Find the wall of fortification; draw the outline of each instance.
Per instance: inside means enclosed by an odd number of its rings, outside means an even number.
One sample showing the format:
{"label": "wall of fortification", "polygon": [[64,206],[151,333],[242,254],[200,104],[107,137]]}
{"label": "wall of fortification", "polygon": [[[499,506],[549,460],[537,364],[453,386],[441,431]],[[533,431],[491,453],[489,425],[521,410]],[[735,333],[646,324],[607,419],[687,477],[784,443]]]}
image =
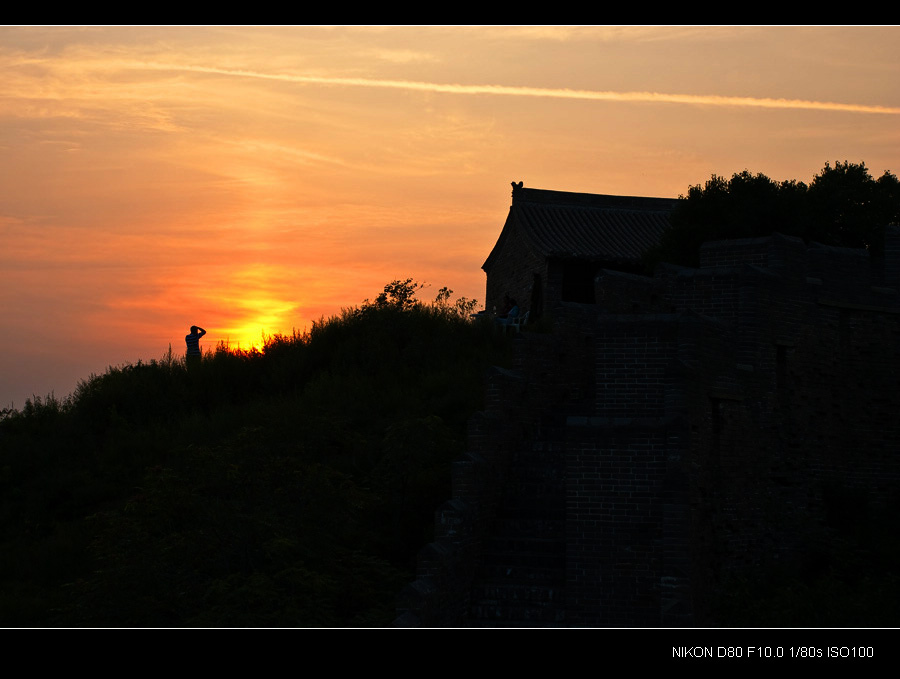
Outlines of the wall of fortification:
{"label": "wall of fortification", "polygon": [[566,540],[567,581],[566,586],[567,622],[574,625],[605,626],[658,626],[661,622],[661,585],[667,548],[672,546],[666,539],[666,474],[669,449],[666,428],[650,422],[613,425],[598,419],[585,419],[567,427],[566,454],[567,503]]}
{"label": "wall of fortification", "polygon": [[565,422],[562,448],[566,463],[566,622],[573,625],[638,626],[715,624],[713,602],[732,576],[761,573],[774,564],[801,572],[818,548],[856,526],[864,526],[900,501],[900,298],[895,285],[900,285],[900,230],[889,228],[882,271],[863,252],[806,244],[785,236],[705,245],[700,270],[663,265],[653,279],[602,270],[594,284],[598,305],[560,303],[551,310],[552,332],[524,332],[516,342],[515,372],[499,371],[488,378],[488,408],[471,422],[469,456],[454,467],[454,500],[438,512],[438,541],[423,554],[419,582],[409,590],[419,599],[419,624],[443,624],[466,607],[466,588],[499,486],[498,476],[513,447],[539,439],[543,422]]}
{"label": "wall of fortification", "polygon": [[[635,611],[632,621],[617,617],[618,624],[646,624],[652,608],[647,592],[656,591],[656,605],[667,607],[667,583],[679,583],[679,571],[689,562],[690,602],[679,600],[697,623],[709,619],[711,602],[728,577],[777,564],[801,564],[830,535],[839,505],[862,521],[898,500],[898,425],[891,415],[900,405],[900,364],[897,353],[900,313],[895,290],[877,287],[868,258],[858,251],[804,245],[795,239],[775,237],[704,246],[704,267],[696,270],[667,266],[651,283],[604,271],[596,280],[605,310],[645,309],[647,313],[599,315],[596,345],[596,417],[579,419],[605,427],[572,438],[570,524],[577,527],[577,540],[570,541],[570,562],[617,580],[616,569],[629,563],[612,559],[607,536],[612,534],[648,559],[632,577],[621,602],[613,604],[609,592],[581,592],[595,604],[606,598],[605,613]],[[689,550],[664,553],[637,539],[626,520],[612,509],[623,507],[658,524],[655,534],[685,534],[684,525],[670,517],[689,514]],[[653,421],[660,423],[630,439],[614,436],[615,431],[638,431]],[[639,456],[630,452],[652,440],[657,447]],[[664,450],[668,465],[661,464],[656,451]],[[681,491],[682,503],[665,502]],[[623,505],[621,497],[639,498]],[[674,314],[655,313],[661,307]]]}

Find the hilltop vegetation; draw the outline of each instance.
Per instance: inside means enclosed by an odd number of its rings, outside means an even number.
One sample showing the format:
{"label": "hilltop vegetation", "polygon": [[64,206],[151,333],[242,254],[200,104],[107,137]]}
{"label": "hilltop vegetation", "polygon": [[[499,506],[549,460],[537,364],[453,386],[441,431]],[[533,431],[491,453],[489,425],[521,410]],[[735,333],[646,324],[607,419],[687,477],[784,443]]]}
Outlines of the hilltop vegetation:
{"label": "hilltop vegetation", "polygon": [[434,508],[449,497],[449,462],[464,449],[466,418],[481,405],[484,368],[506,360],[507,342],[489,326],[468,321],[474,303],[462,299],[451,305],[449,289],[442,289],[432,304],[417,301],[418,285],[409,280],[392,282],[374,301],[314,324],[308,333],[270,337],[262,351],[233,351],[220,346],[191,368],[171,352],[161,359],[112,369],[84,381],[69,399],[33,399],[21,412],[8,410],[0,423],[0,621],[1,625],[194,626],[387,625],[393,619],[396,592],[414,576],[415,552],[430,539]]}

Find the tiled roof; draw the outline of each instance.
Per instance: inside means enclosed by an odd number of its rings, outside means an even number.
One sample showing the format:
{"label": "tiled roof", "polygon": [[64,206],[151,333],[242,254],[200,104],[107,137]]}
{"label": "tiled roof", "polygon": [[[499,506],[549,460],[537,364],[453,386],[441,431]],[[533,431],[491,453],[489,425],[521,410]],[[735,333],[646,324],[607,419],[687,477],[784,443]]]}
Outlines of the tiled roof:
{"label": "tiled roof", "polygon": [[621,263],[636,263],[648,249],[657,244],[662,233],[669,224],[669,217],[676,199],[633,197],[560,192],[526,188],[514,185],[512,205],[507,223],[501,236],[483,267],[487,271],[513,224],[529,240],[537,253],[546,257],[572,258]]}

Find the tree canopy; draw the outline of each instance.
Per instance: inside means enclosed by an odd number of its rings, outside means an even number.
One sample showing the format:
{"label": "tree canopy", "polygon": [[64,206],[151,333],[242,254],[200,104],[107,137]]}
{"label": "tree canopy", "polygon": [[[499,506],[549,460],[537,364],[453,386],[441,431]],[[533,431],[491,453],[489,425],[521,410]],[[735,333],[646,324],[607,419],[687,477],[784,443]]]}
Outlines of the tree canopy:
{"label": "tree canopy", "polygon": [[752,174],[747,170],[733,174],[730,179],[714,174],[704,185],[691,185],[686,196],[682,194],[672,215],[672,225],[664,234],[659,247],[647,256],[650,265],[663,261],[690,266],[698,266],[700,245],[706,241],[766,236],[777,232],[833,246],[866,248],[876,255],[881,254],[885,226],[900,221],[900,180],[887,170],[876,181],[863,162],[858,164],[845,161],[826,165],[808,184],[795,180],[775,181],[761,173]]}

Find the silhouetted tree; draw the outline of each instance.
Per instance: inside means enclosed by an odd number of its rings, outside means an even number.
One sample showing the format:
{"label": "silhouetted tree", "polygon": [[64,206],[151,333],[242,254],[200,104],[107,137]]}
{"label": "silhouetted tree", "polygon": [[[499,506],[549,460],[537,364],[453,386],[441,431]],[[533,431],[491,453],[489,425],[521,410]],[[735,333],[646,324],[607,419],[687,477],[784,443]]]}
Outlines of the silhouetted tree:
{"label": "silhouetted tree", "polygon": [[745,170],[728,179],[714,174],[704,185],[691,186],[686,196],[682,195],[672,215],[672,226],[664,234],[659,247],[647,255],[647,263],[651,267],[661,260],[689,266],[698,266],[700,245],[705,241],[766,236],[778,232],[834,246],[869,248],[876,255],[880,253],[885,225],[900,221],[900,181],[888,170],[876,181],[863,163],[856,164],[846,161],[827,164],[809,185],[796,180],[777,182],[761,173],[754,175]]}
{"label": "silhouetted tree", "polygon": [[375,302],[374,306],[379,307],[392,306],[402,309],[408,309],[414,306],[418,303],[416,299],[416,290],[424,286],[419,283],[414,281],[410,277],[404,281],[395,280],[384,286],[384,291],[377,296]]}
{"label": "silhouetted tree", "polygon": [[808,190],[809,217],[811,221],[809,239],[831,245],[847,247],[868,247],[879,253],[883,244],[884,227],[900,218],[900,194],[897,177],[887,170],[877,181],[872,178],[864,163],[857,164],[837,162],[833,168],[827,163],[821,173],[814,178]]}

